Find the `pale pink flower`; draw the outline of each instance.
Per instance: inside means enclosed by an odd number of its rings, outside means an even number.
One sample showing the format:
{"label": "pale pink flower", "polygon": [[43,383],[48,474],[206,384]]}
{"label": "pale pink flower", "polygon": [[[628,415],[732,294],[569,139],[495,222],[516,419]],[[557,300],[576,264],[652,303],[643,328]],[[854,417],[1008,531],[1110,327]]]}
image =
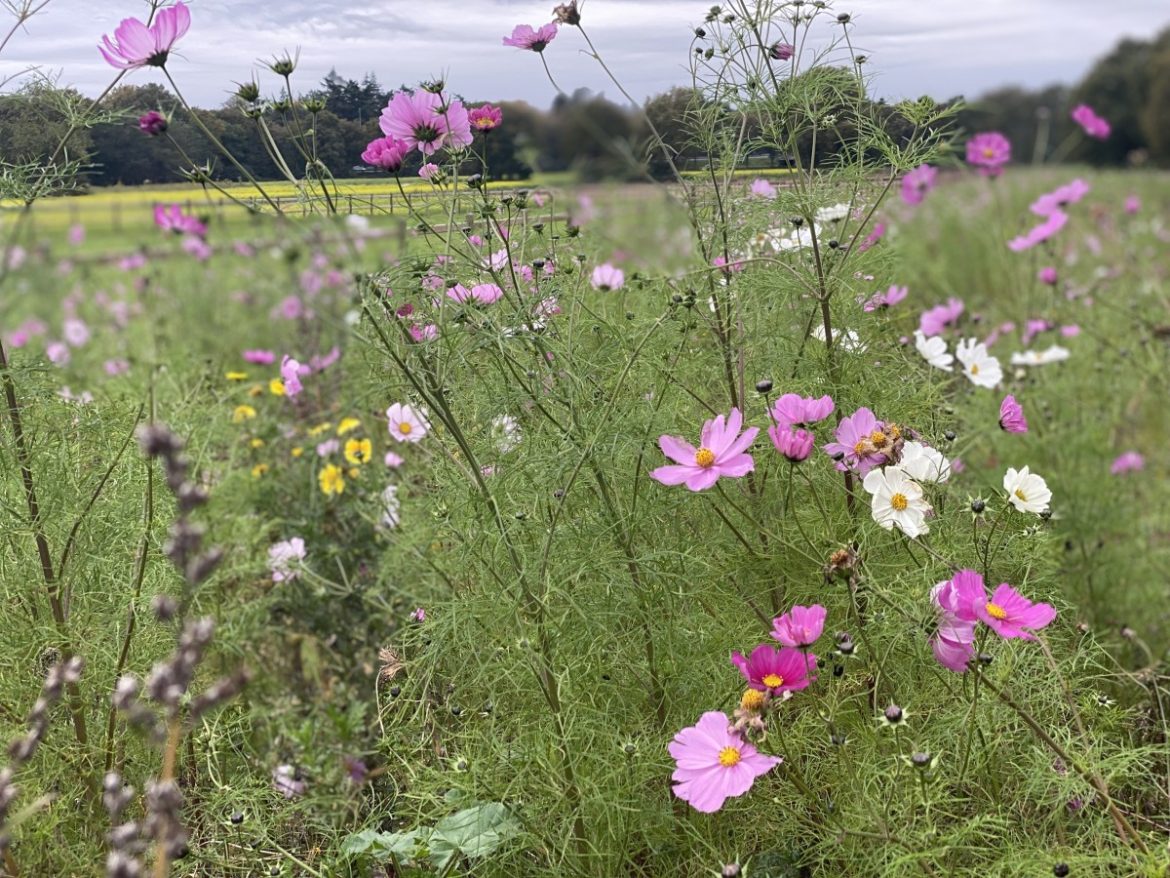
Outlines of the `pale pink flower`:
{"label": "pale pink flower", "polygon": [[426,157],[442,148],[457,149],[470,145],[473,140],[467,111],[461,101],[453,100],[445,104],[444,98],[431,92],[420,90],[411,95],[401,92],[396,93],[381,114],[379,124],[384,134],[405,143],[408,148],[418,148]]}
{"label": "pale pink flower", "polygon": [[703,714],[698,723],[677,733],[667,749],[677,764],[672,776],[674,794],[702,813],[713,813],[721,809],[727,799],[745,794],[757,778],[782,762],[781,758],[761,754],[738,733],[732,731],[730,719],[723,712],[711,711]]}
{"label": "pale pink flower", "polygon": [[863,311],[870,312],[891,307],[903,301],[908,296],[908,288],[904,286],[891,285],[885,293],[875,293],[863,306]]}
{"label": "pale pink flower", "polygon": [[782,394],[773,404],[770,413],[774,422],[780,427],[808,426],[825,419],[835,410],[835,403],[828,394],[818,398],[806,398],[794,393]]}
{"label": "pale pink flower", "polygon": [[557,25],[553,23],[548,23],[535,30],[530,25],[516,25],[510,37],[503,37],[503,45],[541,53],[546,47],[557,36]]}
{"label": "pale pink flower", "polygon": [[908,172],[903,178],[901,186],[901,197],[904,203],[911,205],[920,205],[927,194],[936,187],[938,169],[925,163]]}
{"label": "pale pink flower", "polygon": [[1030,211],[1039,216],[1050,216],[1054,211],[1062,210],[1069,205],[1079,202],[1089,193],[1091,187],[1085,180],[1078,178],[1048,193],[1042,195],[1030,205]]}
{"label": "pale pink flower", "polygon": [[439,166],[433,163],[426,163],[419,168],[418,175],[423,179],[433,182],[434,179],[442,175],[442,171]]}
{"label": "pale pink flower", "polygon": [[150,26],[135,18],[123,19],[114,32],[113,41],[108,35],[102,36],[102,43],[98,48],[107,63],[118,69],[127,70],[148,66],[163,67],[175,43],[188,32],[190,24],[190,13],[185,3],[180,1],[173,6],[161,9]]}
{"label": "pale pink flower", "polygon": [[1112,475],[1119,475],[1144,469],[1145,463],[1144,457],[1138,452],[1134,451],[1127,451],[1115,459],[1111,466],[1110,471]]}
{"label": "pale pink flower", "polygon": [[665,485],[685,484],[689,490],[697,492],[711,488],[720,477],[739,478],[754,470],[754,461],[750,454],[745,453],[759,432],[758,428],[752,427],[740,434],[742,415],[738,409],[732,409],[726,419],[722,414],[705,422],[701,432],[700,445],[697,449],[680,438],[664,435],[659,438],[659,446],[665,455],[676,463],[657,468],[650,473],[651,477]]}
{"label": "pale pink flower", "polygon": [[269,566],[273,582],[292,581],[298,577],[301,563],[306,556],[304,540],[298,536],[270,546],[268,552]]}
{"label": "pale pink flower", "polygon": [[1072,111],[1070,116],[1082,129],[1087,136],[1100,140],[1106,140],[1110,136],[1111,127],[1108,121],[1097,115],[1093,109],[1085,103],[1077,105]]}
{"label": "pale pink flower", "polygon": [[767,180],[763,178],[756,178],[750,186],[750,192],[753,196],[770,199],[774,199],[778,193],[776,187]]}
{"label": "pale pink flower", "polygon": [[287,355],[284,355],[281,362],[281,373],[285,394],[290,400],[302,392],[303,386],[300,380],[301,363]]}
{"label": "pale pink flower", "polygon": [[795,605],[788,612],[773,620],[772,637],[777,640],[784,646],[801,648],[811,646],[822,634],[827,613],[826,608],[818,604],[807,607]]}
{"label": "pale pink flower", "polygon": [[823,450],[832,457],[842,455],[835,468],[843,472],[851,468],[857,470],[860,475],[865,476],[875,467],[886,463],[888,459],[886,455],[875,450],[873,440],[888,441],[883,432],[884,424],[878,421],[871,410],[866,407],[861,407],[852,415],[844,418],[838,423],[835,433],[835,441],[824,445]]}
{"label": "pale pink flower", "polygon": [[207,231],[206,225],[194,216],[185,215],[180,205],[172,203],[169,207],[159,204],[154,207],[154,218],[156,226],[161,230],[179,234],[201,236],[205,235]]}
{"label": "pale pink flower", "polygon": [[422,440],[430,430],[430,424],[424,412],[402,403],[395,403],[388,408],[386,413],[390,435],[397,441],[402,442],[416,443]]}
{"label": "pale pink flower", "polygon": [[371,141],[361,155],[362,161],[372,166],[377,167],[392,173],[397,173],[401,168],[407,154],[411,148],[405,141],[390,137],[383,137]]}
{"label": "pale pink flower", "polygon": [[920,318],[920,330],[924,336],[929,337],[940,335],[947,327],[955,325],[965,309],[964,303],[958,299],[953,297],[948,299],[946,304],[936,306],[924,312]]}
{"label": "pale pink flower", "polygon": [[1008,247],[1014,252],[1021,252],[1032,248],[1047,241],[1064,228],[1068,221],[1068,214],[1059,209],[1054,209],[1043,222],[1033,228],[1026,233],[1013,239],[1008,243]]}
{"label": "pale pink flower", "polygon": [[104,370],[108,376],[118,376],[124,374],[129,371],[130,366],[129,362],[123,359],[109,359],[103,365]]}
{"label": "pale pink flower", "polygon": [[270,365],[275,362],[276,357],[274,352],[269,350],[254,349],[243,351],[243,359],[250,364],[263,365]]}
{"label": "pale pink flower", "polygon": [[384,464],[389,468],[396,469],[401,466],[404,460],[401,456],[391,451],[387,451],[384,457]]}
{"label": "pale pink flower", "polygon": [[625,278],[623,271],[609,263],[605,263],[596,267],[591,276],[591,284],[593,288],[602,291],[609,291],[621,289],[624,284]]}

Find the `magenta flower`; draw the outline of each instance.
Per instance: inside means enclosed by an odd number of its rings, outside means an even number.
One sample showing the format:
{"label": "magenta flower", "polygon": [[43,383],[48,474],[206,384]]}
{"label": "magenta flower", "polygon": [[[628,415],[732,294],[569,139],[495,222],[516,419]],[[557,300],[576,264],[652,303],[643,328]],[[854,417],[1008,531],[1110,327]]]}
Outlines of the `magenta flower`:
{"label": "magenta flower", "polygon": [[1016,400],[1014,395],[1009,394],[1001,401],[999,424],[1002,430],[1011,433],[1028,433],[1028,425],[1022,407]]}
{"label": "magenta flower", "polygon": [[1056,618],[1056,610],[1048,603],[1033,603],[1007,583],[1001,583],[989,599],[982,602],[976,601],[974,607],[977,617],[1004,639],[1036,639],[1030,632],[1045,627]]}
{"label": "magenta flower", "polygon": [[123,19],[114,32],[114,41],[104,34],[99,50],[106,61],[115,68],[127,70],[148,66],[163,67],[175,43],[188,31],[190,24],[190,14],[186,4],[180,1],[173,6],[161,9],[150,26],[135,18]]}
{"label": "magenta flower", "polygon": [[1059,275],[1057,269],[1052,266],[1045,266],[1038,271],[1037,276],[1038,280],[1047,285],[1052,286],[1056,285],[1059,279]]}
{"label": "magenta flower", "polygon": [[165,116],[158,112],[151,110],[139,117],[138,122],[138,126],[140,130],[150,136],[158,136],[165,132],[168,128],[168,121]]}
{"label": "magenta flower", "polygon": [[811,646],[822,634],[827,612],[824,606],[818,605],[807,607],[796,605],[791,608],[789,612],[773,620],[772,637],[787,647],[801,648]]}
{"label": "magenta flower", "polygon": [[795,53],[795,46],[786,42],[780,41],[773,44],[770,50],[770,55],[772,59],[779,61],[787,61],[791,59]]}
{"label": "magenta flower", "polygon": [[1111,466],[1110,471],[1112,475],[1120,475],[1128,472],[1144,470],[1145,462],[1144,457],[1139,453],[1135,451],[1127,451],[1115,459]]}
{"label": "magenta flower", "polygon": [[245,350],[243,353],[243,359],[250,364],[266,365],[270,365],[275,362],[275,353],[269,350],[256,349],[252,350]]}
{"label": "magenta flower", "polygon": [[623,271],[609,263],[605,263],[595,268],[591,276],[591,284],[593,288],[602,291],[609,291],[621,289],[624,284],[625,277]]}
{"label": "magenta flower", "polygon": [[486,104],[469,111],[468,116],[471,128],[485,134],[501,126],[503,121],[502,110],[490,104]]}
{"label": "magenta flower", "polygon": [[763,178],[757,178],[752,183],[749,191],[753,196],[770,199],[774,199],[778,193],[776,187],[767,180]]}
{"label": "magenta flower", "polygon": [[412,95],[401,92],[396,93],[381,114],[379,125],[385,136],[405,142],[407,149],[417,148],[428,157],[441,148],[457,149],[470,145],[472,141],[468,112],[457,99],[446,104],[440,95],[421,90]]}
{"label": "magenta flower", "polygon": [[1011,142],[1000,132],[984,132],[975,135],[966,145],[966,158],[969,163],[978,167],[983,176],[997,177],[1002,171],[1004,167],[1011,159]]}
{"label": "magenta flower", "polygon": [[503,296],[503,290],[496,284],[488,283],[475,286],[469,290],[461,284],[457,284],[447,290],[447,296],[459,303],[465,303],[472,301],[482,304],[492,304]]}
{"label": "magenta flower", "polygon": [[674,794],[702,813],[713,813],[719,810],[728,798],[738,797],[748,792],[757,777],[764,775],[783,760],[777,757],[761,754],[738,733],[731,730],[731,722],[725,713],[711,710],[703,714],[698,723],[677,733],[667,749],[677,765],[672,777]]}
{"label": "magenta flower", "polygon": [[511,36],[503,38],[503,45],[541,53],[557,35],[557,24],[549,23],[535,30],[530,25],[517,25],[514,29]]}
{"label": "magenta flower", "polygon": [[908,172],[903,178],[901,186],[901,197],[904,203],[915,206],[921,204],[929,192],[935,188],[937,181],[938,169],[928,164],[924,164]]}
{"label": "magenta flower", "polygon": [[871,248],[881,241],[887,230],[887,225],[883,222],[876,222],[873,228],[863,241],[858,245],[858,252],[864,252]]}
{"label": "magenta flower", "polygon": [[1040,216],[1049,216],[1055,211],[1060,210],[1083,199],[1091,189],[1090,185],[1082,179],[1078,178],[1048,193],[1042,195],[1030,205],[1031,212]]}
{"label": "magenta flower", "polygon": [[284,354],[281,363],[281,374],[286,397],[293,398],[303,391],[303,386],[300,380],[301,364],[296,360]]}
{"label": "magenta flower", "polygon": [[951,580],[938,583],[932,590],[931,596],[938,609],[938,627],[930,642],[935,657],[945,668],[960,673],[965,672],[969,663],[975,656],[974,640],[977,617],[974,610],[975,603],[986,601],[983,578],[973,570],[959,570]]}
{"label": "magenta flower", "polygon": [[690,490],[696,492],[708,489],[721,477],[739,478],[754,470],[754,459],[746,452],[760,430],[755,427],[748,428],[741,436],[742,414],[738,409],[732,409],[726,420],[723,414],[705,422],[701,432],[700,445],[697,449],[680,438],[664,435],[659,438],[659,448],[676,464],[659,467],[651,472],[650,476],[661,483],[669,486],[684,484]]}
{"label": "magenta flower", "polygon": [[397,173],[401,168],[407,154],[411,148],[405,141],[396,139],[392,137],[383,137],[371,141],[361,155],[362,161],[371,166],[380,168],[392,173]]}
{"label": "magenta flower", "polygon": [[836,468],[843,472],[852,468],[864,477],[875,467],[888,462],[886,455],[874,449],[890,441],[883,431],[884,425],[878,421],[871,410],[866,407],[861,407],[852,415],[844,418],[838,423],[835,433],[836,441],[823,445],[823,450],[832,457],[843,455],[836,463]]}
{"label": "magenta flower", "polygon": [[863,311],[870,312],[891,307],[903,301],[908,296],[908,287],[891,285],[886,292],[874,294],[863,306]]}
{"label": "magenta flower", "polygon": [[946,328],[955,325],[965,309],[964,303],[959,299],[952,297],[944,304],[936,306],[922,313],[920,320],[920,331],[928,338],[942,334]]}
{"label": "magenta flower", "polygon": [[1037,225],[1026,233],[1013,239],[1008,243],[1008,247],[1014,252],[1021,252],[1032,248],[1047,241],[1064,228],[1068,221],[1068,214],[1061,210],[1055,208],[1041,224]]}
{"label": "magenta flower", "polygon": [[813,674],[817,665],[816,656],[798,649],[774,647],[768,644],[759,644],[746,659],[739,651],[732,651],[731,661],[748,681],[749,688],[776,696],[786,692],[803,690],[817,678]]}
{"label": "magenta flower", "polygon": [[111,359],[105,361],[103,365],[105,371],[107,375],[114,377],[122,375],[128,372],[130,368],[130,363],[124,359]]}
{"label": "magenta flower", "polygon": [[1124,213],[1131,215],[1138,213],[1141,209],[1141,199],[1136,195],[1130,195],[1124,200]]}
{"label": "magenta flower", "polygon": [[819,398],[806,398],[794,393],[788,393],[779,397],[773,405],[770,414],[775,423],[782,427],[807,426],[825,419],[835,410],[835,403],[827,394]]}
{"label": "magenta flower", "polygon": [[181,207],[177,204],[173,204],[168,207],[159,204],[154,207],[154,218],[156,226],[160,229],[178,234],[187,234],[202,237],[207,233],[207,226],[196,217],[183,214]]}
{"label": "magenta flower", "polygon": [[768,434],[777,450],[786,457],[788,461],[795,464],[806,460],[811,453],[815,444],[815,436],[810,432],[805,430],[779,426],[773,426],[768,429]]}
{"label": "magenta flower", "polygon": [[1071,117],[1082,129],[1086,135],[1094,139],[1105,140],[1110,136],[1111,127],[1108,121],[1098,116],[1092,108],[1083,103],[1076,106],[1071,113]]}

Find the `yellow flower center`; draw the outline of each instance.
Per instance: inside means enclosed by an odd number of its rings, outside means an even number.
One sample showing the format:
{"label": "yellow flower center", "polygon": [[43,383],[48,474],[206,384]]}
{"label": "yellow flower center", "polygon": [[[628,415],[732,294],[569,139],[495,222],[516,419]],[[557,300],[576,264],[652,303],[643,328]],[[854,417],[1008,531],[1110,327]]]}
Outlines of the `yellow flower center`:
{"label": "yellow flower center", "polygon": [[710,450],[704,447],[700,447],[695,454],[695,464],[702,468],[708,468],[714,465],[716,458],[715,454]]}
{"label": "yellow flower center", "polygon": [[985,612],[993,618],[997,620],[1003,620],[1007,618],[1007,612],[1000,606],[992,602],[987,602],[985,605]]}
{"label": "yellow flower center", "polygon": [[888,444],[889,438],[884,432],[876,431],[870,435],[869,440],[872,445],[876,448],[879,449]]}
{"label": "yellow flower center", "polygon": [[900,512],[905,510],[908,506],[908,499],[903,493],[894,493],[890,499],[890,504],[893,509]]}
{"label": "yellow flower center", "polygon": [[768,674],[761,679],[764,685],[770,688],[777,688],[783,685],[784,680],[782,676],[775,674]]}
{"label": "yellow flower center", "polygon": [[742,757],[738,748],[732,746],[728,746],[721,749],[719,756],[719,762],[721,766],[730,768],[736,765],[740,762]]}
{"label": "yellow flower center", "polygon": [[979,375],[979,368],[978,364],[972,364],[970,367],[970,371],[972,375]]}
{"label": "yellow flower center", "polygon": [[762,709],[765,701],[765,693],[752,689],[747,689],[744,693],[741,698],[740,706],[744,709],[750,711],[758,711]]}
{"label": "yellow flower center", "polygon": [[856,443],[853,449],[854,454],[860,457],[866,456],[873,451],[873,447],[868,438],[863,438]]}
{"label": "yellow flower center", "polygon": [[406,421],[400,423],[398,428],[400,433],[404,435],[409,435],[412,431],[412,425],[408,422],[404,422]]}
{"label": "yellow flower center", "polygon": [[1028,502],[1028,498],[1022,489],[1018,488],[1014,491],[1014,495],[1022,502]]}
{"label": "yellow flower center", "polygon": [[985,147],[982,151],[983,157],[989,159],[994,158],[995,152],[991,147]]}

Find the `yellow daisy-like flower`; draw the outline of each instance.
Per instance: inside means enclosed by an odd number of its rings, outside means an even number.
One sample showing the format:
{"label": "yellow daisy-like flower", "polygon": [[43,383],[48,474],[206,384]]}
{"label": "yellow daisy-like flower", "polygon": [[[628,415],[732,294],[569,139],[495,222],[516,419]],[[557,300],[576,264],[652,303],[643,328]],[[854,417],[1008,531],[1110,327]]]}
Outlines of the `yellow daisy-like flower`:
{"label": "yellow daisy-like flower", "polygon": [[258,397],[262,395],[264,391],[263,386],[259,384],[254,384],[249,388],[248,393],[250,397],[254,398]]}
{"label": "yellow daisy-like flower", "polygon": [[299,458],[303,455],[304,451],[303,447],[299,446],[292,448],[290,453],[293,458]]}
{"label": "yellow daisy-like flower", "polygon": [[266,443],[262,438],[257,437],[250,440],[250,447],[254,449],[258,449],[264,447]]}
{"label": "yellow daisy-like flower", "polygon": [[251,471],[252,477],[256,479],[260,478],[269,471],[269,465],[267,464],[261,463],[254,466]]}
{"label": "yellow daisy-like flower", "polygon": [[233,423],[238,424],[256,417],[256,411],[251,405],[239,405],[233,410],[232,419]]}
{"label": "yellow daisy-like flower", "polygon": [[361,422],[358,418],[347,417],[340,422],[337,429],[337,435],[341,436],[361,427]]}
{"label": "yellow daisy-like flower", "polygon": [[344,450],[345,459],[350,463],[356,465],[362,465],[369,462],[372,457],[372,442],[367,438],[363,439],[351,439],[346,442]]}
{"label": "yellow daisy-like flower", "polygon": [[229,381],[237,382],[246,380],[248,376],[247,372],[232,371],[226,372],[225,378]]}
{"label": "yellow daisy-like flower", "polygon": [[315,437],[328,430],[333,426],[328,422],[324,422],[313,427],[308,430],[308,435],[311,437]]}
{"label": "yellow daisy-like flower", "polygon": [[320,471],[318,475],[319,486],[322,492],[327,496],[339,495],[343,493],[345,489],[345,481],[342,469],[338,466],[333,464],[329,464]]}
{"label": "yellow daisy-like flower", "polygon": [[268,387],[270,394],[277,396],[285,396],[285,387],[283,381],[274,378],[270,380]]}

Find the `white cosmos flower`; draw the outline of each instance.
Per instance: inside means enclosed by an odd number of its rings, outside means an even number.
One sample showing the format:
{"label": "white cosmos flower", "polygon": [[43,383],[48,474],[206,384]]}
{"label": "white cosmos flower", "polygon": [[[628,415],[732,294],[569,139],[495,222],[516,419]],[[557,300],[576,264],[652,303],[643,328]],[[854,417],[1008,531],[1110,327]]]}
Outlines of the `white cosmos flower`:
{"label": "white cosmos flower", "polygon": [[818,209],[815,215],[815,221],[820,224],[839,221],[849,215],[849,206],[846,202],[837,204],[823,207]]}
{"label": "white cosmos flower", "polygon": [[926,337],[921,330],[915,330],[915,344],[918,351],[930,365],[948,372],[953,370],[954,356],[948,352],[946,342],[941,336]]}
{"label": "white cosmos flower", "polygon": [[1035,366],[1044,365],[1069,359],[1070,354],[1069,350],[1059,345],[1053,345],[1043,351],[1030,350],[1025,352],[1012,353],[1010,361],[1012,365],[1029,366]]}
{"label": "white cosmos flower", "polygon": [[504,414],[496,417],[491,423],[491,434],[500,453],[505,454],[515,449],[519,444],[521,440],[520,426],[517,420],[509,415]]}
{"label": "white cosmos flower", "polygon": [[1012,505],[1021,512],[1039,514],[1048,511],[1052,495],[1045,481],[1041,476],[1031,473],[1026,465],[1020,471],[1010,467],[1006,472],[1003,481],[1003,487]]}
{"label": "white cosmos flower", "polygon": [[943,454],[936,449],[917,441],[906,441],[903,445],[901,458],[897,466],[918,482],[945,483],[951,475],[951,463]]}
{"label": "white cosmos flower", "polygon": [[[813,233],[808,226],[802,226],[795,229],[787,235],[778,239],[777,244],[778,249],[782,251],[788,251],[812,247],[813,237]],[[820,231],[819,226],[816,231],[819,236]]]}
{"label": "white cosmos flower", "polygon": [[[856,331],[849,329],[834,329],[834,340],[841,349],[852,352],[863,352],[867,350],[867,345],[862,342]],[[810,335],[822,343],[827,339],[823,323],[818,321],[813,325]]]}
{"label": "white cosmos flower", "polygon": [[1003,375],[999,360],[989,354],[985,344],[974,339],[965,339],[956,344],[955,356],[963,365],[965,374],[971,382],[980,387],[994,388],[1001,382]]}
{"label": "white cosmos flower", "polygon": [[400,508],[401,502],[397,495],[398,485],[390,484],[382,491],[381,498],[383,512],[379,522],[381,529],[396,529],[400,522]]}
{"label": "white cosmos flower", "polygon": [[912,539],[929,532],[925,518],[926,514],[932,511],[930,504],[925,500],[921,486],[899,467],[886,467],[872,470],[866,475],[863,484],[865,489],[872,494],[872,514],[875,521],[885,529],[890,530],[896,526]]}

